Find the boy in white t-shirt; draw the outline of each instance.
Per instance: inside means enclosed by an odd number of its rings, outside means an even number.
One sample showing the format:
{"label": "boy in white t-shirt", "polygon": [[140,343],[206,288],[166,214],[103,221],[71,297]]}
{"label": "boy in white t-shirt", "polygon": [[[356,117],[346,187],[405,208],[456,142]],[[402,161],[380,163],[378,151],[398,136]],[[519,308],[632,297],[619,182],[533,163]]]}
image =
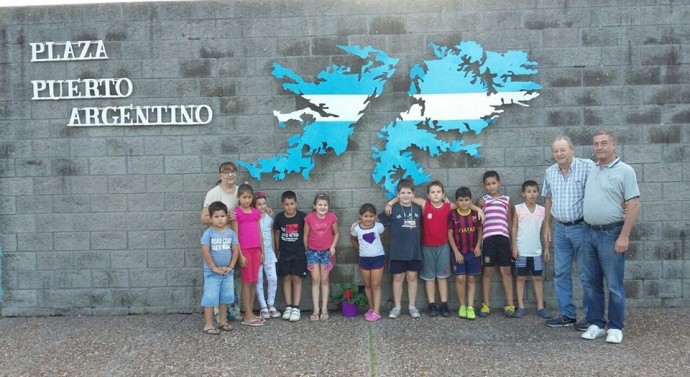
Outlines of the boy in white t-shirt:
{"label": "boy in white t-shirt", "polygon": [[544,307],[542,279],[543,260],[548,261],[550,258],[548,242],[544,239],[543,257],[542,261],[542,247],[541,238],[545,215],[545,208],[536,203],[539,193],[538,183],[529,179],[522,184],[521,194],[525,202],[515,206],[511,228],[512,254],[515,261],[514,273],[516,277],[516,286],[518,305],[513,317],[518,318],[525,316],[524,301],[524,295],[525,281],[528,274],[532,276],[537,304],[537,310],[536,314],[543,318],[550,318],[550,314]]}

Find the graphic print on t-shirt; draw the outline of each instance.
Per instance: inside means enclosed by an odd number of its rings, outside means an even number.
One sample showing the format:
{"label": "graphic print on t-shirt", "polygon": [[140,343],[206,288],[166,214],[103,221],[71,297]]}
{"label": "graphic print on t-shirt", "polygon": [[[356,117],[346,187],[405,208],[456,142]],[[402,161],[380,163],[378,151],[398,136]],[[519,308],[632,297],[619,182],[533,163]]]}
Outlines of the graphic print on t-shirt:
{"label": "graphic print on t-shirt", "polygon": [[364,240],[370,244],[373,244],[376,238],[376,236],[374,232],[370,232],[362,235],[363,240]]}
{"label": "graphic print on t-shirt", "polygon": [[285,229],[285,231],[282,235],[283,240],[287,242],[294,242],[298,240],[299,238],[299,224],[286,224]]}

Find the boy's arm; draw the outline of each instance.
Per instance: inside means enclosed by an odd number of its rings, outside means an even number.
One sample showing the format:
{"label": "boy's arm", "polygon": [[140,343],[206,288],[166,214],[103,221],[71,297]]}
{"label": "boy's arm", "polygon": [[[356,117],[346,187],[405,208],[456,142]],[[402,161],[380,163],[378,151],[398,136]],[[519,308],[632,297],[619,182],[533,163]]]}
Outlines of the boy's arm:
{"label": "boy's arm", "polygon": [[332,228],[334,236],[334,238],[330,248],[330,253],[332,257],[335,254],[336,250],[336,246],[339,239],[340,234],[339,232],[338,225],[337,221],[332,224]]}
{"label": "boy's arm", "polygon": [[274,229],[273,234],[273,238],[272,236],[274,249],[277,259],[279,256],[280,252],[279,248],[280,242],[279,244],[280,236],[280,230],[278,229]]}
{"label": "boy's arm", "polygon": [[476,231],[477,244],[476,244],[474,252],[476,257],[480,257],[481,255],[481,251],[483,232],[483,228],[481,224],[481,222],[479,225],[475,225]]}
{"label": "boy's arm", "polygon": [[508,224],[510,224],[510,234],[511,250],[513,259],[519,258],[519,251],[517,247],[517,238],[519,215],[518,217],[517,211],[513,211],[512,216],[512,221]]}
{"label": "boy's arm", "polygon": [[306,221],[305,220],[304,227],[303,241],[305,248],[305,250],[308,250],[308,239],[310,231],[309,225],[308,225]]}
{"label": "boy's arm", "polygon": [[201,250],[202,258],[211,269],[214,272],[219,274],[223,274],[223,271],[217,266],[215,264],[211,256],[210,251],[210,246],[208,245],[202,244],[201,246]]}
{"label": "boy's arm", "polygon": [[[389,217],[392,212],[392,207],[393,205],[398,203],[400,199],[396,197],[392,199],[385,205],[384,211]],[[423,208],[426,202],[426,200],[421,198],[413,197],[411,202]]]}
{"label": "boy's arm", "polygon": [[228,266],[230,270],[233,270],[235,267],[236,266],[239,254],[239,246],[237,245],[232,245],[231,247],[232,251],[232,255],[231,260],[229,266]]}
{"label": "boy's arm", "polygon": [[547,262],[550,260],[550,243],[546,238],[546,221],[543,221],[542,224],[541,233],[543,244],[543,260]]}

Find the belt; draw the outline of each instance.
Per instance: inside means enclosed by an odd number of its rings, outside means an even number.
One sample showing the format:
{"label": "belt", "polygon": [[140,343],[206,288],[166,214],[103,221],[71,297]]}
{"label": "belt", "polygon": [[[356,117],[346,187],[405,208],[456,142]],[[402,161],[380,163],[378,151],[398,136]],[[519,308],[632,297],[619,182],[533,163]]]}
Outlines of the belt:
{"label": "belt", "polygon": [[559,223],[565,226],[570,226],[578,224],[584,222],[584,219],[582,218],[580,218],[576,220],[571,222],[560,222],[559,220]]}
{"label": "belt", "polygon": [[616,222],[602,225],[595,225],[587,224],[588,228],[598,231],[604,231],[611,230],[618,227],[623,225],[625,221],[618,221],[620,222]]}

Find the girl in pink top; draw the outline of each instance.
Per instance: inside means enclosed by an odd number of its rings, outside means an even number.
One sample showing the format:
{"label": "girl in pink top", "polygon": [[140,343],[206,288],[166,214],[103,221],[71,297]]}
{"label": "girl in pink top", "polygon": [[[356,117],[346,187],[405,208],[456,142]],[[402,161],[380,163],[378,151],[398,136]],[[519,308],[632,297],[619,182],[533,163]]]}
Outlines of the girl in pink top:
{"label": "girl in pink top", "polygon": [[244,309],[243,325],[254,326],[262,326],[265,320],[258,316],[254,315],[253,311],[259,268],[264,258],[264,253],[260,225],[261,214],[258,209],[253,207],[254,193],[252,187],[247,184],[241,184],[237,191],[239,206],[234,210],[236,217],[231,224],[233,231],[238,235],[240,248],[239,253],[239,264],[241,269],[242,289],[242,302]]}
{"label": "girl in pink top", "polygon": [[[329,273],[334,263],[335,248],[339,238],[338,219],[336,215],[329,211],[329,197],[325,194],[319,194],[315,197],[313,206],[314,210],[305,217],[304,240],[307,252],[307,269],[311,272],[312,286],[313,313],[310,320],[328,320]],[[319,296],[321,296],[321,308],[319,304]]]}

